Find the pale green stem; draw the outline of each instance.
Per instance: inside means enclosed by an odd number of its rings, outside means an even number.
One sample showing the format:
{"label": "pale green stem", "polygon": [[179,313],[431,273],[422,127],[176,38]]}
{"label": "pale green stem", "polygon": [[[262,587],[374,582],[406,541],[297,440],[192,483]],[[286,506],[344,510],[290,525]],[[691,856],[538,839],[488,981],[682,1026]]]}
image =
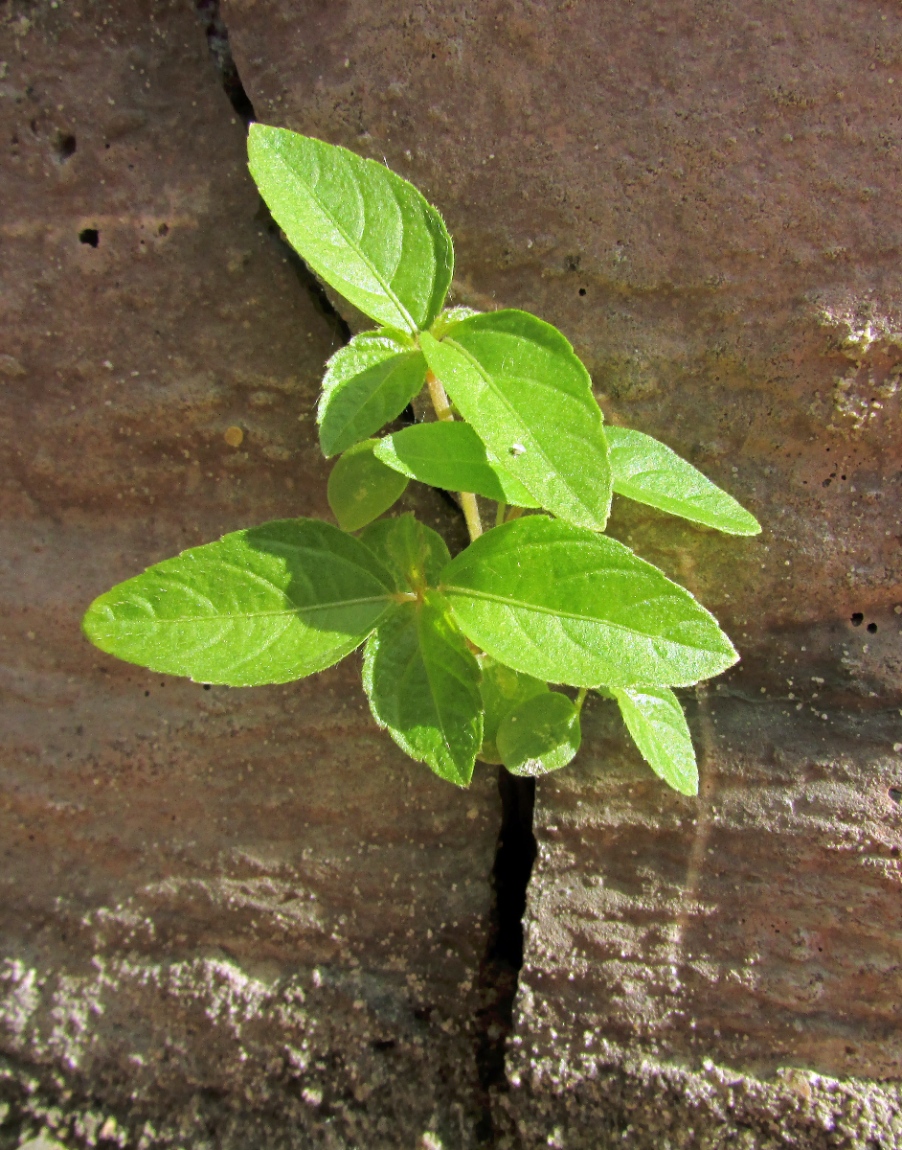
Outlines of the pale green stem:
{"label": "pale green stem", "polygon": [[506,502],[502,501],[497,504],[495,527],[499,526],[503,524],[505,520],[505,515],[507,508]]}
{"label": "pale green stem", "polygon": [[[443,386],[430,369],[426,375],[426,383],[437,419],[444,421],[453,421],[453,412],[446,392]],[[483,528],[476,498],[474,494],[469,492],[459,492],[460,505],[463,512],[471,542],[483,534]]]}
{"label": "pale green stem", "polygon": [[575,705],[578,713],[580,713],[589,689],[584,687],[579,689],[575,702]]}

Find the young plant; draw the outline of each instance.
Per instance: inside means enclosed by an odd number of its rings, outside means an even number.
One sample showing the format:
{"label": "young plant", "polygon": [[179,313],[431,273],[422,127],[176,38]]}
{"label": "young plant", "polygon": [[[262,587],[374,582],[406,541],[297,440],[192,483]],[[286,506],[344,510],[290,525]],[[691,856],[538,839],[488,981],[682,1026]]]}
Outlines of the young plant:
{"label": "young plant", "polygon": [[[481,314],[461,307],[443,310],[453,271],[452,241],[439,214],[412,185],[374,161],[290,131],[253,124],[249,136],[250,170],[277,223],[312,270],[380,326],[355,337],[328,362],[318,413],[320,443],[327,457],[338,456],[328,482],[328,497],[339,526],[303,517],[237,531],[154,566],[96,599],[84,618],[85,633],[103,651],[157,671],[232,686],[284,683],[330,667],[364,643],[363,684],[373,715],[405,752],[454,784],[468,785],[477,759],[533,777],[566,766],[579,750],[581,705],[590,688],[615,701],[641,753],[659,776],[682,793],[697,794],[697,767],[687,724],[674,691],[722,672],[739,657],[716,621],[687,591],[604,533],[613,492],[728,533],[751,536],[761,529],[751,514],[663,444],[640,432],[605,425],[587,371],[562,333],[530,313],[509,309]],[[457,493],[472,542],[453,559],[442,537],[409,514],[382,519],[412,479]],[[435,418],[376,437],[426,389]],[[483,500],[496,503],[492,530],[483,531]],[[576,698],[549,685],[576,688]]]}

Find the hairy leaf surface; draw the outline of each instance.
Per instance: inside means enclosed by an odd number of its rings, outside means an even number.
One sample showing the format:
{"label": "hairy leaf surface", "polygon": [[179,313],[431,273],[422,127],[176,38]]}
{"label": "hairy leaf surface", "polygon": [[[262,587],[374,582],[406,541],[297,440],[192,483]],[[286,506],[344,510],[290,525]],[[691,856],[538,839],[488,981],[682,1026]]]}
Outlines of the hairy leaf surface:
{"label": "hairy leaf surface", "polygon": [[162,673],[186,676],[196,681],[241,686],[288,682],[330,666],[355,649],[395,606],[392,578],[367,547],[330,524],[308,519],[276,521],[235,533],[162,562],[100,596],[88,609],[83,625],[87,637],[104,652]]}
{"label": "hairy leaf surface", "polygon": [[752,535],[760,533],[761,528],[756,519],[731,496],[718,487],[693,466],[661,442],[646,434],[629,429],[607,426],[605,432],[609,445],[615,493],[698,523],[735,535]]}
{"label": "hairy leaf surface", "polygon": [[482,650],[509,666],[548,681],[588,687],[602,683],[621,687],[649,681],[683,686],[717,674],[739,658],[714,618],[685,590],[615,540],[539,515],[522,518],[485,533],[454,559],[442,573],[441,586],[464,633]]}
{"label": "hairy leaf surface", "polygon": [[692,740],[681,705],[672,691],[662,686],[639,686],[613,689],[624,721],[640,752],[658,776],[679,792],[691,796],[698,794],[698,772]]}
{"label": "hairy leaf surface", "polygon": [[486,654],[479,657],[482,673],[481,690],[484,709],[483,730],[483,743],[478,757],[485,762],[499,765],[502,761],[496,743],[497,732],[500,724],[513,709],[538,695],[547,693],[549,689],[546,683],[499,663]]}
{"label": "hairy leaf surface", "polygon": [[451,327],[441,343],[425,332],[419,339],[430,368],[443,383],[458,410],[482,439],[491,457],[496,460],[534,496],[539,505],[563,519],[599,531],[605,528],[610,506],[612,482],[601,411],[592,394],[588,373],[563,335],[552,326],[527,313],[514,309],[477,315]]}
{"label": "hairy leaf surface", "polygon": [[413,332],[429,326],[442,307],[453,272],[453,245],[440,215],[411,184],[382,165],[339,147],[283,129],[252,123],[248,143],[250,171],[276,222],[310,267],[353,304],[378,322]]}
{"label": "hairy leaf surface", "polygon": [[360,529],[390,508],[404,492],[408,483],[407,478],[387,467],[373,455],[376,440],[370,439],[349,448],[338,460],[331,471],[327,486],[327,497],[331,508],[343,530],[351,532]]}
{"label": "hairy leaf surface", "polygon": [[401,413],[422,388],[426,372],[425,358],[402,334],[383,330],[359,334],[332,356],[328,363],[317,414],[321,447],[327,458],[337,454],[372,435]]}
{"label": "hairy leaf surface", "polygon": [[437,585],[441,572],[451,559],[446,543],[438,533],[419,521],[410,512],[395,518],[378,520],[365,528],[359,537],[374,553],[380,561],[395,577],[397,589],[403,592],[422,592],[429,586]]}
{"label": "hairy leaf surface", "polygon": [[496,743],[504,766],[514,775],[537,777],[566,766],[578,752],[581,740],[580,716],[577,707],[565,694],[549,691],[520,704],[507,715],[498,728]]}
{"label": "hairy leaf surface", "polygon": [[482,738],[482,719],[478,664],[455,625],[439,595],[428,591],[422,601],[402,605],[370,638],[365,651],[363,681],[373,715],[408,755],[425,763],[442,778],[462,786],[469,784]]}
{"label": "hairy leaf surface", "polygon": [[440,421],[407,427],[381,439],[374,453],[382,462],[403,474],[432,486],[451,491],[467,491],[501,502],[524,507],[537,507],[538,503],[524,486],[502,467],[488,459],[484,444],[470,425],[459,421]]}

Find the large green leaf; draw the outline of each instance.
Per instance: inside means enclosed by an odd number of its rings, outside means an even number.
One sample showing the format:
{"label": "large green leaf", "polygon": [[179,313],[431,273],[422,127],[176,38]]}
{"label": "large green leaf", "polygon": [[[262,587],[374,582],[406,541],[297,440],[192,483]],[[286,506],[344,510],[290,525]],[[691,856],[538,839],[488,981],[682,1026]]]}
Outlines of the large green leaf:
{"label": "large green leaf", "polygon": [[217,542],[194,548],[154,566],[94,600],[82,624],[89,639],[107,653],[158,672],[186,676],[196,681],[242,686],[288,682],[330,666],[356,648],[397,603],[391,577],[367,547],[328,523],[306,519],[276,521],[225,536]]}
{"label": "large green leaf", "polygon": [[412,185],[382,165],[335,146],[282,129],[252,123],[248,143],[250,171],[277,223],[310,267],[365,314],[378,321],[413,333],[429,325],[440,312],[453,272],[453,245],[440,215]]}
{"label": "large green leaf", "polygon": [[690,594],[615,540],[538,515],[524,517],[485,533],[460,554],[443,571],[440,585],[460,626],[473,643],[499,661],[544,680],[588,687],[602,683],[621,687],[649,681],[683,686],[719,673],[739,658],[714,619]]}
{"label": "large green leaf", "polygon": [[502,762],[496,743],[498,728],[507,715],[521,704],[549,691],[548,684],[499,663],[486,654],[479,657],[482,672],[481,690],[484,709],[483,730],[483,741],[478,758],[488,763],[498,764]]}
{"label": "large green leaf", "polygon": [[607,426],[605,432],[609,445],[614,487],[616,493],[672,514],[734,535],[753,535],[761,532],[758,521],[732,497],[706,478],[703,474],[661,442],[641,432],[623,428]]}
{"label": "large green leaf", "polygon": [[626,688],[612,688],[626,725],[640,752],[658,776],[679,792],[691,796],[698,794],[698,772],[692,740],[681,705],[672,691],[663,686],[639,686]]}
{"label": "large green leaf", "polygon": [[405,491],[408,479],[382,463],[374,455],[375,440],[371,439],[355,445],[344,452],[333,467],[327,485],[327,497],[331,508],[342,529],[350,532],[358,530],[388,510]]}
{"label": "large green leaf", "polygon": [[581,740],[580,713],[573,701],[561,693],[548,691],[520,704],[507,715],[498,728],[496,743],[504,766],[513,774],[520,776],[537,777],[566,766],[578,752]]}
{"label": "large green leaf", "polygon": [[399,591],[421,593],[429,586],[437,585],[441,572],[451,559],[446,543],[438,533],[419,521],[410,512],[395,518],[378,520],[365,527],[359,537],[374,553],[380,561],[394,576]]}
{"label": "large green leaf", "polygon": [[447,490],[472,492],[497,501],[524,507],[537,507],[538,503],[521,483],[500,466],[488,460],[484,444],[470,425],[459,421],[438,421],[409,427],[381,439],[374,453],[382,462],[403,474],[432,486]]}
{"label": "large green leaf", "polygon": [[458,410],[481,438],[491,456],[524,485],[542,507],[571,523],[603,531],[609,512],[612,490],[607,441],[604,434],[601,411],[592,394],[589,375],[564,336],[552,326],[523,311],[507,310],[473,316],[451,327],[441,343],[425,332],[419,338],[431,370],[441,380]]}
{"label": "large green leaf", "polygon": [[373,715],[408,755],[425,763],[442,778],[462,786],[469,784],[482,738],[482,718],[479,685],[479,665],[448,614],[447,607],[435,592],[427,592],[422,600],[403,605],[371,636],[365,651],[363,681]]}
{"label": "large green leaf", "polygon": [[426,372],[425,358],[401,332],[383,329],[357,335],[329,359],[318,409],[319,436],[323,452],[328,458],[339,453],[372,435],[400,414],[422,388]]}

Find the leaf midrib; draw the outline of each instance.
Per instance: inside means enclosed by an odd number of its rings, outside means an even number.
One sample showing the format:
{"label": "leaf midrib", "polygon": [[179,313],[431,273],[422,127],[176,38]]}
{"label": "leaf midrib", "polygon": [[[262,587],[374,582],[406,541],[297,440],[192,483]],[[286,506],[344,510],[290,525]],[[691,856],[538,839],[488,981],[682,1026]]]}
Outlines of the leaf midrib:
{"label": "leaf midrib", "polygon": [[[444,342],[456,349],[467,359],[520,424],[528,432],[530,437],[535,444],[542,459],[552,472],[554,477],[561,483],[577,502],[584,509],[595,519],[595,512],[580,494],[559,471],[521,415],[514,407],[494,381],[494,377],[488,374],[474,355],[452,338],[446,337]],[[537,497],[522,479],[510,472],[536,499]]]}
{"label": "leaf midrib", "polygon": [[[412,333],[416,333],[419,328],[406,308],[367,255],[348,235],[333,215],[324,205],[320,197],[316,194],[315,185],[305,184],[293,171],[280,154],[280,161],[285,169],[298,186],[305,188],[320,210],[330,221],[341,237],[362,261],[377,281],[387,296],[396,307]],[[402,212],[402,234],[404,230],[403,216]],[[366,213],[365,200],[363,196],[364,202],[364,216]]]}
{"label": "leaf midrib", "polygon": [[588,616],[513,599],[493,593],[453,586],[441,586],[440,591],[446,594],[456,594],[534,613],[549,615],[557,618],[589,623],[651,640],[665,642],[675,647],[718,653],[720,649],[674,641],[664,636],[642,631],[611,621],[593,616]]}
{"label": "leaf midrib", "polygon": [[[212,622],[224,620],[249,620],[261,618],[274,618],[295,615],[311,614],[341,608],[352,607],[372,603],[391,602],[394,597],[390,594],[383,596],[365,597],[297,608],[237,613],[213,614],[198,616],[180,616],[172,618],[153,617],[153,624],[183,624],[199,622]],[[127,629],[129,625],[125,620],[114,620],[118,629]],[[148,623],[147,619],[134,621],[134,625],[146,628]]]}

